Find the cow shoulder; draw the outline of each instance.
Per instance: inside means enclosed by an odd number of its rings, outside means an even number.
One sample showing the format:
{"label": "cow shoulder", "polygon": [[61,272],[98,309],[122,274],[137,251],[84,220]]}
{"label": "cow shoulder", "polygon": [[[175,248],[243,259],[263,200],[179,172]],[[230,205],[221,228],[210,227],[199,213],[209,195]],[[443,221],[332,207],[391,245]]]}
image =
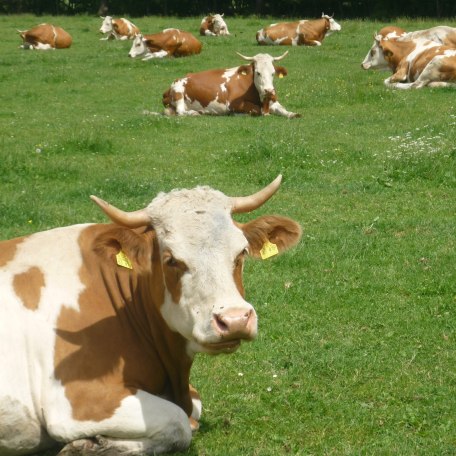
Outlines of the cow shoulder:
{"label": "cow shoulder", "polygon": [[297,244],[301,236],[302,232],[300,225],[295,221],[289,218],[275,215],[265,215],[257,218],[244,224],[237,223],[238,227],[242,230],[249,243],[249,253],[254,257],[260,257],[260,251],[267,241],[276,245],[280,253],[288,249]]}

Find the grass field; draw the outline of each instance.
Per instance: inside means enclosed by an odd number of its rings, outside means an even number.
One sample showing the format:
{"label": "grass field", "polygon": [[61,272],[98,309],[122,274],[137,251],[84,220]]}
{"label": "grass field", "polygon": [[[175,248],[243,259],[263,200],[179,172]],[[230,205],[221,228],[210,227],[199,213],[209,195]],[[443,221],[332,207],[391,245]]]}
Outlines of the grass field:
{"label": "grass field", "polygon": [[[341,21],[342,31],[326,38],[320,48],[292,48],[282,63],[289,71],[288,77],[275,80],[279,99],[288,110],[303,114],[300,119],[241,117],[170,118],[144,115],[142,111],[162,111],[161,96],[173,80],[189,72],[242,64],[235,51],[250,55],[265,51],[278,56],[285,48],[258,48],[254,32],[274,19],[227,19],[232,36],[215,39],[203,37],[203,53],[189,58],[142,62],[128,58],[130,43],[98,41],[99,17],[37,17],[26,16],[0,16],[4,37],[0,44],[1,105],[0,110],[0,238],[5,239],[57,226],[106,219],[88,198],[93,193],[126,210],[143,208],[159,191],[205,184],[234,196],[255,191],[282,172],[284,179],[280,192],[256,213],[278,213],[299,220],[305,233],[299,247],[277,259],[247,263],[245,274],[246,295],[259,314],[259,337],[232,356],[197,357],[191,379],[202,395],[204,411],[201,427],[186,455],[226,456],[249,455],[456,455],[456,252],[456,91],[449,89],[425,89],[418,91],[391,91],[382,86],[388,73],[362,71],[360,64],[371,45],[373,32],[386,24],[368,21]],[[21,52],[16,31],[46,21],[63,26],[74,38],[72,49],[52,52]],[[183,19],[148,17],[134,20],[146,34],[171,26],[198,33],[200,18]],[[437,25],[436,21],[399,19],[395,23],[410,31]],[[455,19],[444,22],[456,27]]]}

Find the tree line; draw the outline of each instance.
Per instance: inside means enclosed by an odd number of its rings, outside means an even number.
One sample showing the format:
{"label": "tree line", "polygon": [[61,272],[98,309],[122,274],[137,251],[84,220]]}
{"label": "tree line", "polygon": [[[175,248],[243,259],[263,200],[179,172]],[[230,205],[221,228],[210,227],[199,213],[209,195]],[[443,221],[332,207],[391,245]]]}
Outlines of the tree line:
{"label": "tree line", "polygon": [[120,0],[0,0],[0,13],[5,14],[30,13],[38,15],[48,14],[57,15],[93,14],[138,17],[152,15],[197,16],[213,12],[223,13],[228,16],[233,15],[243,16],[250,15],[284,17],[296,17],[315,18],[321,16],[322,12],[329,14],[334,14],[336,18],[364,18],[384,20],[400,16],[411,17],[447,18],[456,16],[456,0],[450,0],[334,0],[136,0],[132,1]]}

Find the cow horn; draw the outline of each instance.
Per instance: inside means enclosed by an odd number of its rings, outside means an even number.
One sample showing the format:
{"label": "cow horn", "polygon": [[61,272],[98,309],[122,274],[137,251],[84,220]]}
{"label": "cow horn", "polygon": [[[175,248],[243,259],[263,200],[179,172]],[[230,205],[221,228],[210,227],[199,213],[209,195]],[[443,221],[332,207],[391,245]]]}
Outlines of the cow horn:
{"label": "cow horn", "polygon": [[239,56],[245,60],[250,61],[251,61],[255,58],[253,57],[249,57],[245,56],[238,52],[236,52]]}
{"label": "cow horn", "polygon": [[288,55],[289,51],[286,51],[284,54],[278,57],[274,57],[274,61],[279,61],[281,60]]}
{"label": "cow horn", "polygon": [[113,222],[119,225],[131,228],[135,228],[146,225],[150,224],[150,219],[145,209],[140,210],[131,212],[125,212],[119,209],[98,197],[91,195],[90,197],[105,213],[111,220]]}
{"label": "cow horn", "polygon": [[243,197],[232,197],[231,200],[232,206],[231,213],[240,213],[249,212],[259,207],[267,201],[271,197],[275,194],[281,184],[282,176],[279,174],[272,182],[261,190],[256,193],[249,196]]}

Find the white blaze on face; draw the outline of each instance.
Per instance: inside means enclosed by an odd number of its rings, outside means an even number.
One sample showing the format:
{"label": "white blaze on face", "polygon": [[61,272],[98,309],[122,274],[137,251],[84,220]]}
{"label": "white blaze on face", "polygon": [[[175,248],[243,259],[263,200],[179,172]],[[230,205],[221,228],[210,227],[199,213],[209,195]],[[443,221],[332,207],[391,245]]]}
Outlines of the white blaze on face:
{"label": "white blaze on face", "polygon": [[385,59],[382,50],[380,46],[380,42],[383,37],[381,35],[377,35],[374,40],[374,42],[370,50],[362,63],[362,68],[367,70],[368,69],[374,69],[385,70],[389,69],[388,63]]}
{"label": "white blaze on face", "polygon": [[136,35],[133,41],[132,46],[129,52],[129,56],[134,58],[135,57],[140,56],[146,53],[148,49],[146,45],[145,40],[142,34],[137,34],[139,35]]}
{"label": "white blaze on face", "polygon": [[229,35],[229,32],[226,24],[223,18],[220,14],[215,14],[213,17],[213,21],[214,33],[221,35]]}
{"label": "white blaze on face", "polygon": [[332,17],[326,16],[324,17],[327,17],[329,20],[330,27],[328,32],[327,33],[329,36],[330,32],[340,31],[341,29],[341,25],[335,21]]}
{"label": "white blaze on face", "polygon": [[173,301],[173,290],[167,290],[161,313],[170,328],[178,332],[188,340],[193,351],[204,351],[204,345],[221,342],[223,338],[214,324],[214,315],[241,309],[245,313],[252,312],[252,336],[256,335],[256,318],[252,306],[243,299],[233,277],[235,262],[247,247],[248,243],[242,231],[234,225],[230,214],[231,210],[230,201],[223,193],[204,187],[198,187],[192,190],[175,190],[167,194],[159,194],[147,208],[159,240],[162,258],[164,257],[164,275],[168,274],[166,268],[177,264],[181,266],[179,285],[178,302]]}
{"label": "white blaze on face", "polygon": [[100,32],[103,33],[109,33],[113,31],[112,22],[112,17],[110,16],[106,16],[104,19],[102,24],[100,28]]}
{"label": "white blaze on face", "polygon": [[273,84],[273,80],[275,73],[275,69],[273,64],[274,58],[267,54],[258,54],[253,57],[254,73],[254,83],[259,93],[260,98],[262,101],[266,93],[275,93],[274,85]]}

